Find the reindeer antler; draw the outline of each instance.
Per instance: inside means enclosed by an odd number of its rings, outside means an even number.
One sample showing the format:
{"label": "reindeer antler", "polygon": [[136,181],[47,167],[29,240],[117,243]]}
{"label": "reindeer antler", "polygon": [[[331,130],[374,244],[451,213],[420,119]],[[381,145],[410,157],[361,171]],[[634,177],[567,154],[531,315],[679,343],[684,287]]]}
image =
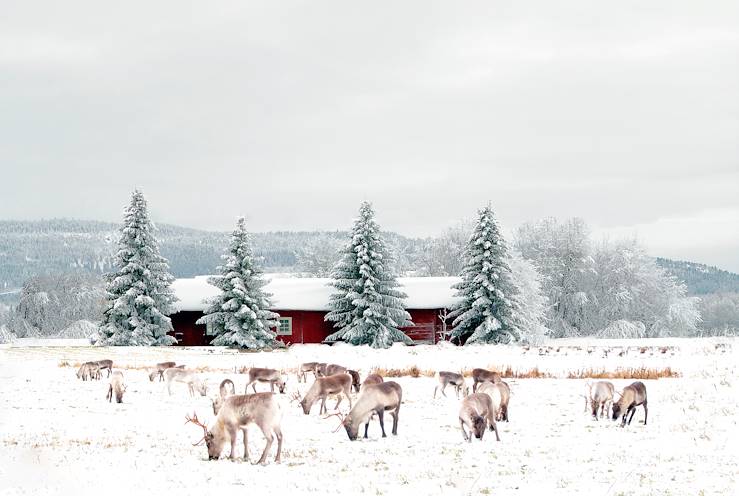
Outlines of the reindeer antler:
{"label": "reindeer antler", "polygon": [[199,421],[197,415],[194,411],[192,417],[186,414],[186,420],[185,424],[189,423],[193,423],[198,426],[202,427],[204,432],[203,438],[201,438],[198,442],[193,444],[193,446],[197,446],[201,444],[205,441],[208,434],[208,429],[206,425]]}
{"label": "reindeer antler", "polygon": [[290,396],[290,403],[292,403],[296,401],[300,401],[300,395],[299,391],[294,391]]}
{"label": "reindeer antler", "polygon": [[327,419],[334,416],[339,417],[340,421],[339,425],[333,430],[334,433],[338,431],[342,426],[346,417],[343,413],[337,411],[331,414],[325,415],[327,416],[322,417],[323,419]]}

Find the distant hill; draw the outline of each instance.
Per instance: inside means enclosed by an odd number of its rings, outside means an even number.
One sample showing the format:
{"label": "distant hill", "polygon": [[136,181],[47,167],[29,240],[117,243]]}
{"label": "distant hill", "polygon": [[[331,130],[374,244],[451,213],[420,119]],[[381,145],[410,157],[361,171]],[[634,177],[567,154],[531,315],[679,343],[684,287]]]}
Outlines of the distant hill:
{"label": "distant hill", "polygon": [[[3,294],[18,288],[31,276],[60,272],[79,271],[103,274],[111,270],[118,237],[118,224],[94,221],[54,219],[37,221],[0,221],[0,302]],[[169,261],[172,272],[176,277],[191,277],[197,275],[212,274],[221,261],[220,257],[228,243],[230,233],[205,231],[166,224],[157,224],[160,251]],[[320,245],[336,247],[345,242],[347,233],[341,231],[289,232],[252,233],[255,254],[261,257],[264,270],[271,272],[290,272],[296,270],[296,251],[303,247]],[[411,264],[408,259],[422,242],[388,232],[389,241],[395,247],[404,268]]]}
{"label": "distant hill", "polygon": [[658,265],[664,268],[681,280],[684,281],[690,294],[695,295],[702,295],[716,293],[739,293],[739,274],[732,273],[715,267],[693,262],[670,260],[672,259],[659,258],[655,259]]}

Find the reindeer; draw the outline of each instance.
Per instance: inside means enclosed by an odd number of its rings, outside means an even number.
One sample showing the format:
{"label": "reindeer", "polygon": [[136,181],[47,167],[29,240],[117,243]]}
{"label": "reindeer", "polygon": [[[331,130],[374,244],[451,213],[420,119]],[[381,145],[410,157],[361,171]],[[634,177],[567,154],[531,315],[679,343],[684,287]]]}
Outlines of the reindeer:
{"label": "reindeer", "polygon": [[150,382],[154,382],[153,381],[158,374],[160,382],[164,380],[163,372],[168,368],[172,368],[176,367],[176,363],[171,361],[165,362],[157,363],[154,370],[150,372],[149,377]]}
{"label": "reindeer", "polygon": [[463,375],[453,372],[443,371],[439,371],[434,375],[439,383],[435,388],[433,398],[435,399],[437,391],[441,386],[441,394],[446,398],[445,389],[450,383],[454,387],[458,399],[461,391],[465,397],[469,394],[469,390]]}
{"label": "reindeer", "polygon": [[306,383],[306,375],[308,372],[312,372],[314,376],[314,380],[317,376],[316,368],[317,370],[318,362],[306,362],[302,363],[298,369],[297,378],[299,383],[301,382]]}
{"label": "reindeer", "polygon": [[171,386],[172,382],[179,382],[187,384],[191,397],[194,396],[194,391],[197,390],[201,396],[206,396],[207,392],[207,388],[206,383],[202,381],[196,372],[191,370],[187,370],[175,367],[176,368],[169,368],[164,371],[164,375],[169,395],[171,396]]}
{"label": "reindeer", "polygon": [[325,404],[328,394],[334,394],[339,395],[335,408],[336,410],[343,399],[342,394],[348,399],[351,409],[352,403],[350,394],[352,382],[351,375],[344,373],[329,376],[317,378],[313,384],[309,389],[300,403],[305,415],[309,415],[312,406],[318,398],[322,399],[319,414],[327,412]]}
{"label": "reindeer", "polygon": [[96,363],[98,367],[98,372],[103,371],[101,370],[107,369],[108,373],[107,372],[107,377],[111,377],[110,376],[112,372],[113,361],[109,359],[103,359],[105,360],[100,360],[93,363]]}
{"label": "reindeer", "polygon": [[624,428],[627,422],[626,418],[630,412],[631,414],[628,421],[629,426],[637,408],[637,406],[642,405],[645,413],[644,426],[647,422],[648,411],[647,404],[647,394],[645,385],[641,381],[636,381],[624,389],[620,396],[612,406],[612,419],[617,420],[619,415],[623,414],[621,426]]}
{"label": "reindeer", "polygon": [[212,399],[211,399],[214,415],[217,415],[225,400],[227,398],[235,394],[235,387],[233,382],[229,379],[224,379],[221,383],[219,387],[219,395]]}
{"label": "reindeer", "polygon": [[108,392],[106,398],[110,402],[112,402],[112,397],[115,392],[116,403],[122,403],[122,398],[124,393],[127,389],[127,385],[125,385],[122,372],[118,370],[113,372],[109,384]]}
{"label": "reindeer", "polygon": [[504,421],[508,422],[508,406],[510,399],[510,388],[508,384],[502,381],[499,383],[491,383],[486,381],[480,384],[477,393],[484,393],[489,395],[493,404],[496,413],[495,415],[496,421]]}
{"label": "reindeer", "polygon": [[477,391],[478,384],[482,382],[486,382],[496,383],[501,381],[501,377],[498,373],[494,371],[490,371],[486,369],[476,368],[472,370],[473,387],[472,388],[473,393]]}
{"label": "reindeer", "polygon": [[282,413],[273,393],[264,392],[247,395],[236,395],[228,397],[219,411],[213,425],[210,429],[204,424],[199,421],[196,414],[186,417],[186,423],[190,422],[203,428],[203,438],[196,445],[204,442],[207,448],[209,461],[219,459],[226,440],[230,440],[230,459],[234,460],[236,456],[236,446],[238,430],[243,431],[244,447],[244,460],[249,462],[248,443],[248,425],[254,423],[260,428],[266,440],[266,445],[257,464],[266,465],[266,458],[276,436],[278,444],[276,457],[274,461],[280,464],[280,460],[283,438],[281,427]]}
{"label": "reindeer", "polygon": [[373,373],[368,375],[363,382],[361,386],[360,391],[364,390],[366,386],[379,384],[384,382],[384,380],[382,376],[378,374]]}
{"label": "reindeer", "polygon": [[329,364],[325,363],[322,362],[317,364],[315,370],[314,375],[315,373],[315,378],[327,376],[326,372],[326,368]]}
{"label": "reindeer", "polygon": [[372,385],[366,385],[356,403],[347,415],[342,418],[339,412],[328,416],[339,416],[342,421],[339,427],[343,425],[350,440],[357,440],[359,427],[363,422],[365,426],[364,438],[368,438],[368,428],[370,420],[374,415],[378,416],[382,432],[382,438],[387,437],[384,428],[384,412],[388,410],[393,418],[392,434],[397,435],[399,411],[402,400],[402,389],[400,385],[393,381]]}
{"label": "reindeer", "polygon": [[603,417],[607,416],[607,413],[613,403],[614,387],[612,383],[608,381],[597,381],[590,386],[589,397],[591,404],[591,409],[594,420],[598,420],[598,410],[600,406],[600,416]]}
{"label": "reindeer", "polygon": [[348,374],[352,377],[352,386],[357,394],[360,390],[361,385],[361,381],[360,374],[356,371],[351,369],[347,369],[346,372]]}
{"label": "reindeer", "polygon": [[[485,393],[474,393],[465,397],[462,401],[462,405],[459,412],[459,420],[464,440],[471,443],[473,435],[482,441],[486,428],[489,427],[491,431],[495,431],[497,441],[500,441],[500,439],[495,418],[497,414],[493,401],[489,395]],[[465,426],[467,426],[469,433],[466,433]]]}
{"label": "reindeer", "polygon": [[245,394],[248,394],[248,387],[251,385],[255,394],[256,392],[255,382],[268,382],[270,385],[270,392],[274,392],[274,386],[277,385],[280,393],[284,394],[285,390],[285,384],[281,377],[280,373],[278,370],[266,368],[250,368],[248,374],[248,378],[245,390]]}
{"label": "reindeer", "polygon": [[101,379],[100,371],[97,362],[84,362],[81,366],[77,373],[76,376],[84,381],[91,380],[97,380]]}

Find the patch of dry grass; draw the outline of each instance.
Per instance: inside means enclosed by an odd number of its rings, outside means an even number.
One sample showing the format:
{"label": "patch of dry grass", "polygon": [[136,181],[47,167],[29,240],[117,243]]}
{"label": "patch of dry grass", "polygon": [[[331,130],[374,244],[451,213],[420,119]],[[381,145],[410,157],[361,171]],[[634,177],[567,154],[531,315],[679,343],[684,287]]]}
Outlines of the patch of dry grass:
{"label": "patch of dry grass", "polygon": [[436,371],[432,370],[422,370],[414,365],[410,367],[400,369],[394,368],[388,369],[376,367],[372,369],[370,373],[380,374],[383,377],[401,377],[408,376],[416,378],[421,377],[433,377]]}
{"label": "patch of dry grass", "polygon": [[652,380],[662,378],[669,378],[680,377],[680,373],[671,369],[670,367],[660,368],[637,367],[635,368],[618,368],[613,371],[607,371],[603,369],[598,370],[592,369],[582,369],[575,371],[570,371],[567,377],[573,379],[595,378],[596,379],[639,379]]}

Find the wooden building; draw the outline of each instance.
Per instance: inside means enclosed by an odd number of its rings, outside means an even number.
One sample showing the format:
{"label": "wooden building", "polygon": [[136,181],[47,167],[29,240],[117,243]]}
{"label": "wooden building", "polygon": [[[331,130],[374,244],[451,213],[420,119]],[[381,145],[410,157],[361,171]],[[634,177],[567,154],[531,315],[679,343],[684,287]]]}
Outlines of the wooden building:
{"label": "wooden building", "polygon": [[[329,284],[331,279],[319,278],[279,278],[266,276],[269,281],[264,290],[272,294],[273,311],[280,315],[278,338],[286,343],[320,343],[334,331],[333,322],[326,322],[324,318],[328,311],[329,297],[334,290]],[[448,310],[456,301],[452,287],[460,279],[452,277],[413,277],[397,279],[401,285],[400,289],[408,295],[405,303],[414,326],[401,329],[417,343],[435,343],[445,338],[444,318]],[[207,346],[212,339],[205,325],[195,324],[206,308],[205,299],[217,295],[219,290],[207,283],[207,276],[175,280],[173,287],[179,300],[176,304],[177,312],[171,315],[175,336],[180,346]]]}

